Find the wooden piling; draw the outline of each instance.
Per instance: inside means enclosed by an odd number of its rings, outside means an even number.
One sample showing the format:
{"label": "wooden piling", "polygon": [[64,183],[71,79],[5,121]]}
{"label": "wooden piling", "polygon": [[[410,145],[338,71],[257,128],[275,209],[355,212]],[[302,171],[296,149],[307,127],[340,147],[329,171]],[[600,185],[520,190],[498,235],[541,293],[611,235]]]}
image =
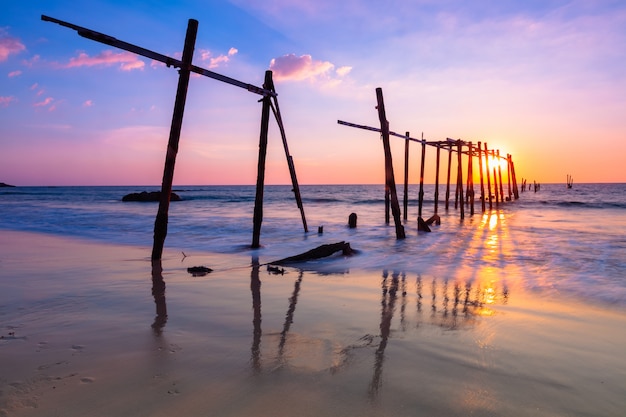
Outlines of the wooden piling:
{"label": "wooden piling", "polygon": [[519,192],[516,177],[514,165],[512,158],[512,155],[509,156],[509,161],[511,169],[511,172],[513,184],[513,191],[514,197],[515,199],[519,199]]}
{"label": "wooden piling", "polygon": [[484,181],[483,174],[483,166],[482,151],[481,146],[482,148],[482,143],[479,141],[477,144],[478,153],[478,157],[480,176],[481,198],[481,202],[482,210],[483,214],[486,210],[485,195]]}
{"label": "wooden piling", "polygon": [[446,195],[445,198],[445,210],[447,211],[449,208],[450,185],[451,175],[452,153],[452,143],[451,143],[449,144],[448,145],[448,152],[449,152],[448,156],[447,177]]}
{"label": "wooden piling", "polygon": [[489,155],[488,146],[486,142],[484,144],[485,165],[486,169],[487,181],[487,196],[489,203],[489,210],[493,210],[493,205],[491,193],[491,184],[490,180],[489,163]]}
{"label": "wooden piling", "polygon": [[500,161],[500,153],[499,149],[497,150],[496,151],[496,157],[498,162],[497,166],[498,170],[499,188],[500,192],[500,201],[502,202],[506,201],[504,199],[503,184],[502,177],[502,173]]}
{"label": "wooden piling", "polygon": [[459,200],[461,201],[460,208],[460,217],[462,221],[464,218],[464,213],[463,190],[463,180],[462,157],[462,140],[457,140],[458,165],[457,189],[459,196]]}
{"label": "wooden piling", "polygon": [[376,88],[377,100],[378,106],[377,106],[381,128],[382,137],[385,157],[386,187],[389,189],[391,201],[391,208],[394,219],[397,239],[404,239],[405,235],[404,228],[401,221],[400,210],[396,190],[393,168],[389,137],[389,124],[386,117],[382,89],[380,88]]}
{"label": "wooden piling", "polygon": [[424,195],[424,183],[425,161],[426,143],[423,138],[423,134],[422,132],[421,153],[420,178],[419,192],[418,209],[418,217],[422,218],[422,211]]}
{"label": "wooden piling", "polygon": [[153,261],[161,259],[165,240],[167,233],[169,205],[172,188],[174,171],[180,136],[190,75],[189,67],[191,67],[198,26],[198,21],[193,19],[189,19],[183,51],[182,60],[184,66],[180,68],[178,84],[167,150],[166,154],[159,206],[154,226],[153,247],[151,258]]}
{"label": "wooden piling", "polygon": [[[499,206],[500,201],[499,198],[498,184],[497,173],[497,169],[494,165],[493,170],[493,171],[494,193],[496,202],[496,206]],[[491,155],[493,160],[495,160],[495,151],[491,149]]]}
{"label": "wooden piling", "polygon": [[467,197],[469,200],[470,210],[470,214],[473,215],[474,213],[474,195],[473,172],[473,146],[472,141],[468,143],[469,148],[468,155],[469,155],[468,162]]}
{"label": "wooden piling", "polygon": [[[253,231],[252,248],[260,248],[260,235],[263,216],[263,206],[264,186],[265,168],[267,148],[270,112],[271,108],[271,96],[265,96],[262,100],[262,109],[260,133],[259,146],[255,203],[253,215]],[[267,89],[269,86],[273,85],[272,76],[272,71],[265,71],[265,78],[263,87]]]}
{"label": "wooden piling", "polygon": [[512,185],[510,165],[510,154],[507,154],[506,158],[507,164],[507,183],[508,189],[507,187],[508,195],[508,201],[512,201]]}
{"label": "wooden piling", "polygon": [[410,133],[406,132],[405,146],[404,165],[404,185],[403,208],[403,219],[406,221],[408,218],[408,190],[409,168],[409,153]]}
{"label": "wooden piling", "polygon": [[438,209],[439,187],[439,182],[440,160],[440,147],[438,143],[437,145],[436,158],[436,173],[435,182],[434,203],[434,214],[437,215],[438,213]]}

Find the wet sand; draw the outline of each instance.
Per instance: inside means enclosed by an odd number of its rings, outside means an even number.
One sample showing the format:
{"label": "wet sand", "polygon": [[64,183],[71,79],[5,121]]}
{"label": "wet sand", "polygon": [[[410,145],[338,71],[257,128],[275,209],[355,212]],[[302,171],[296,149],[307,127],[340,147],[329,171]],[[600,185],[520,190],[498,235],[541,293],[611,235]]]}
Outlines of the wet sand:
{"label": "wet sand", "polygon": [[[166,249],[161,268],[151,268],[150,248],[111,246],[37,234],[2,231],[0,246],[0,416],[169,416],[173,415],[244,416],[624,416],[626,411],[626,312],[622,307],[593,305],[552,294],[527,291],[519,280],[508,282],[502,272],[482,273],[464,282],[462,272],[453,278],[426,276],[390,269],[378,272],[341,269],[341,258],[330,261],[340,273],[320,273],[285,267],[285,274],[270,274],[265,266],[251,267],[251,256],[186,253]],[[211,274],[194,278],[186,269],[200,264],[216,269]]]}

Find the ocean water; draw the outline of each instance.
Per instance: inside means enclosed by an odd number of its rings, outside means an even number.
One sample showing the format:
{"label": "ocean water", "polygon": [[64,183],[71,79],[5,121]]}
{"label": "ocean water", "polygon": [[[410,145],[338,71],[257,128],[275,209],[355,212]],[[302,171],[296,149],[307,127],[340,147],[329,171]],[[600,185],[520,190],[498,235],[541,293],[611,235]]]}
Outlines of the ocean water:
{"label": "ocean water", "polygon": [[[520,192],[518,200],[494,204],[483,213],[480,202],[476,200],[473,216],[466,205],[464,220],[455,206],[453,189],[448,210],[444,207],[445,187],[440,187],[438,209],[442,225],[433,225],[431,233],[417,232],[418,185],[409,186],[409,208],[404,225],[407,239],[397,240],[392,216],[390,224],[385,223],[384,185],[309,185],[300,187],[309,232],[305,233],[302,220],[290,186],[265,186],[261,249],[251,249],[255,186],[178,186],[173,189],[183,200],[170,205],[166,250],[187,255],[206,252],[239,256],[238,265],[233,265],[231,256],[211,267],[225,269],[250,265],[253,260],[266,263],[303,252],[323,244],[346,241],[359,253],[351,257],[335,256],[305,263],[298,267],[322,274],[345,274],[357,269],[418,274],[448,280],[469,282],[486,277],[550,296],[572,296],[588,302],[626,307],[626,184],[576,184],[569,190],[562,184],[542,184],[541,190]],[[24,187],[0,188],[0,240],[3,230],[29,231],[113,243],[146,247],[146,257],[150,256],[157,203],[122,202],[122,197],[130,192],[157,191],[158,187],[116,187]],[[422,216],[428,219],[434,212],[434,186],[426,185]],[[347,228],[350,212],[358,215],[358,228]],[[401,209],[403,196],[402,186],[398,188]]]}

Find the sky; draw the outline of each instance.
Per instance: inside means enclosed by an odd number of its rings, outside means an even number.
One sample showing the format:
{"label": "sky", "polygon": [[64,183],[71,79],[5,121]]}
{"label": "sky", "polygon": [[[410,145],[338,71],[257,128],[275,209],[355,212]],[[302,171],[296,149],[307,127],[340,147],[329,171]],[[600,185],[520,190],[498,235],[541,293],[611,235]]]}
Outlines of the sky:
{"label": "sky", "polygon": [[[179,1],[95,0],[29,0],[3,3],[0,19],[0,182],[16,185],[161,185],[178,78],[177,69],[79,36],[75,31],[41,19],[42,14],[81,26],[171,57],[181,58],[188,19],[199,20],[193,64],[256,86],[262,86],[265,71],[272,70],[289,149],[300,184],[384,184],[384,155],[379,133],[338,125],[338,120],[380,128],[375,89],[382,88],[390,130],[431,141],[451,139],[488,143],[488,147],[513,156],[517,177],[544,183],[565,183],[568,174],[577,182],[626,182],[626,3],[622,0],[387,0],[183,0]],[[178,185],[254,184],[256,180],[261,114],[260,96],[247,90],[196,74],[190,80],[173,184]],[[270,120],[265,184],[287,184],[291,181],[277,122]],[[404,140],[391,137],[396,182],[403,180]],[[419,183],[421,146],[410,144],[410,183]],[[427,147],[425,183],[435,182],[435,147]]]}

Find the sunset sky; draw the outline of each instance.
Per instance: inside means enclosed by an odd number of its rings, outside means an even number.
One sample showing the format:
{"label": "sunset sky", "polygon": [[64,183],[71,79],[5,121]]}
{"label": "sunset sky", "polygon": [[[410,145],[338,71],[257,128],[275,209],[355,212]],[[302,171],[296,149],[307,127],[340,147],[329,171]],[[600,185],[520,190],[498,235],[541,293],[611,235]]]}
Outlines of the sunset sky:
{"label": "sunset sky", "polygon": [[[545,183],[564,182],[568,173],[578,182],[626,182],[626,3],[622,0],[491,0],[394,0],[244,0],[120,1],[29,0],[3,3],[0,19],[0,182],[18,185],[157,185],[161,182],[178,76],[175,69],[79,36],[74,31],[40,19],[42,14],[82,26],[169,56],[180,58],[188,19],[200,21],[193,64],[260,87],[266,70],[272,70],[289,146],[301,184],[384,183],[383,151],[379,134],[339,125],[337,119],[379,128],[375,88],[382,87],[390,130],[435,141],[448,138],[487,142],[490,147],[513,155],[518,177]],[[177,185],[254,184],[256,180],[261,105],[257,94],[201,76],[191,77],[174,181]],[[266,184],[289,184],[289,175],[278,127],[273,119],[270,130]],[[402,179],[404,142],[392,137],[396,180]],[[411,145],[411,183],[419,182],[419,146]],[[427,182],[434,182],[434,148],[427,149]]]}

